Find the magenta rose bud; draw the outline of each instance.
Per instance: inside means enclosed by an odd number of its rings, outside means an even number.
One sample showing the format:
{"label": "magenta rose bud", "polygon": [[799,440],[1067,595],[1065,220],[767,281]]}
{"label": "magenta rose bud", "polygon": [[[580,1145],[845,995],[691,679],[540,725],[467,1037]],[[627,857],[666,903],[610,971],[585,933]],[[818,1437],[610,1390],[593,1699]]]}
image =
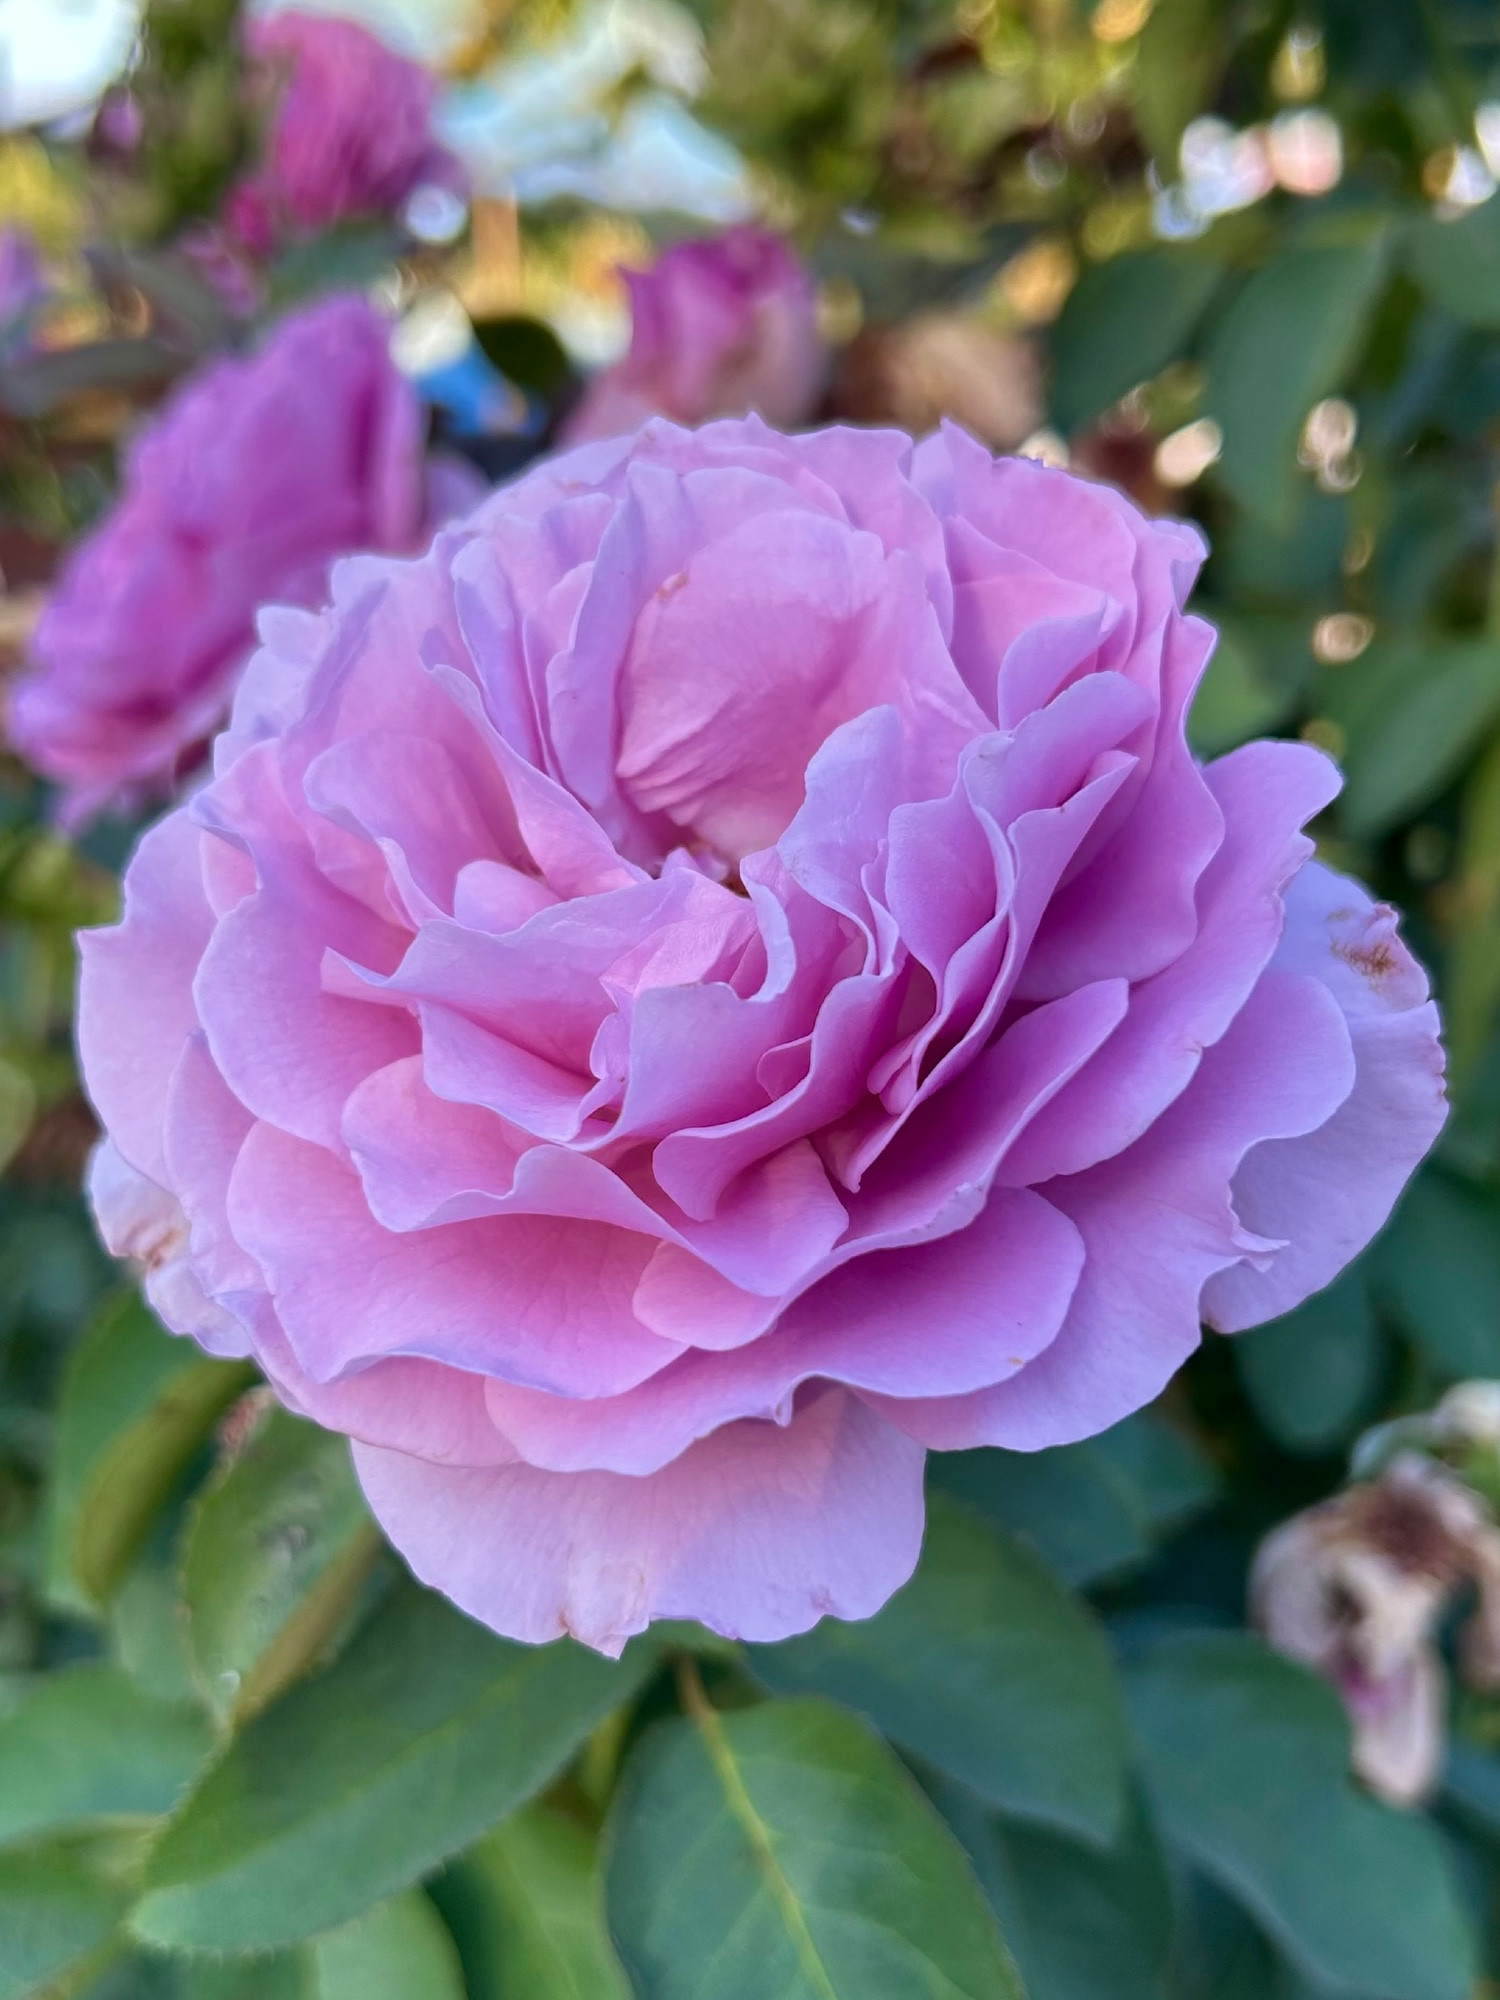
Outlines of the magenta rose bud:
{"label": "magenta rose bud", "polygon": [[632,340],[626,358],[596,377],[567,426],[570,442],[625,434],[656,413],[687,425],[755,411],[772,424],[789,428],[806,420],[816,404],[826,372],[826,355],[817,327],[814,290],[809,274],[780,236],[746,225],[709,239],[684,242],[665,252],[649,272],[624,272],[632,308]]}
{"label": "magenta rose bud", "polygon": [[333,558],[357,549],[407,550],[421,540],[425,516],[422,415],[415,394],[390,361],[386,323],[362,300],[341,297],[285,319],[257,354],[215,362],[192,377],[140,432],[125,458],[120,499],[99,527],[72,551],[32,641],[32,667],[11,692],[7,727],[13,747],[63,790],[63,818],[76,825],[109,804],[128,805],[165,792],[227,713],[234,680],[254,646],[256,610],[267,603],[321,604]]}
{"label": "magenta rose bud", "polygon": [[1389,912],[1317,863],[1301,827],[1337,790],[1333,766],[1307,745],[1259,742],[1200,767],[1182,727],[1213,633],[1182,607],[1204,551],[1191,528],[1147,520],[1118,494],[945,432],[916,448],[901,434],[833,429],[787,439],[751,417],[689,433],[663,423],[541,463],[408,564],[360,557],[335,569],[331,610],[270,616],[206,787],[147,835],[128,873],[124,923],[85,935],[80,1034],[88,1086],[107,1130],[92,1191],[107,1242],[144,1260],[156,1309],[217,1354],[253,1355],[290,1406],[349,1435],[370,1505],[417,1573],[499,1631],[534,1642],[566,1632],[611,1653],[656,1617],[685,1617],[754,1641],[871,1613],[909,1576],[919,1548],[927,1448],[1049,1446],[1098,1432],[1156,1396],[1211,1324],[1233,1330],[1293,1307],[1367,1243],[1444,1118],[1437,1015]]}
{"label": "magenta rose bud", "polygon": [[462,168],[436,138],[432,121],[438,81],[426,68],[395,53],[360,23],[325,15],[283,11],[250,20],[244,32],[248,54],[271,81],[274,103],[260,167],[231,193],[225,214],[232,234],[258,255],[269,254],[284,237],[314,235],[342,221],[392,214],[420,184],[463,185]]}

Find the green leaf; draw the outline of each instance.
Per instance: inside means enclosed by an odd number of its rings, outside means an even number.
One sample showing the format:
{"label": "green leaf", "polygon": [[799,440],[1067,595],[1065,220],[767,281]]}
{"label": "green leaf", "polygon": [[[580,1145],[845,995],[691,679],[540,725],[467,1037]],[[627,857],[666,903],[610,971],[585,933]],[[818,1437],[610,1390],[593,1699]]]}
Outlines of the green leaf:
{"label": "green leaf", "polygon": [[1241,1633],[1188,1633],[1159,1640],[1129,1676],[1128,1692],[1146,1779],[1166,1833],[1191,1859],[1243,1904],[1312,1980],[1381,2000],[1463,2000],[1473,1977],[1473,1946],[1435,1832],[1427,1822],[1378,1803],[1356,1789],[1349,1776],[1349,1729],[1336,1695],[1325,1683]]}
{"label": "green leaf", "polygon": [[242,1719],[264,1706],[306,1670],[344,1625],[381,1542],[354,1475],[346,1439],[273,1408],[231,1465],[207,1489],[195,1510],[185,1549],[183,1573],[194,1667],[208,1699],[220,1717]]}
{"label": "green leaf", "polygon": [[108,1609],[112,1651],[127,1674],[147,1694],[168,1702],[198,1702],[201,1698],[190,1668],[187,1646],[186,1618],[170,1536],[158,1534],[154,1540],[163,1548],[149,1547],[115,1592]]}
{"label": "green leaf", "polygon": [[1017,1962],[1029,2000],[1165,2000],[1163,1974],[1173,1935],[1170,1884],[1155,1837],[1138,1799],[1133,1799],[1114,1845],[1105,1851],[1027,1823],[1003,1821],[965,1788],[940,1779],[930,1795],[967,1851]]}
{"label": "green leaf", "polygon": [[1466,781],[1461,808],[1459,841],[1453,883],[1454,907],[1463,912],[1464,921],[1455,927],[1448,956],[1446,1013],[1453,1082],[1458,1093],[1475,1073],[1492,1032],[1500,992],[1500,739],[1491,742]]}
{"label": "green leaf", "polygon": [[1225,44],[1215,0],[1157,0],[1147,18],[1130,76],[1137,123],[1162,171],[1163,180],[1175,179],[1179,143],[1186,125],[1210,104],[1224,59]]}
{"label": "green leaf", "polygon": [[109,1300],[75,1351],[66,1376],[58,1416],[51,1502],[52,1581],[55,1593],[66,1602],[106,1600],[129,1569],[161,1509],[221,1413],[254,1377],[248,1364],[210,1359],[189,1341],[169,1335],[135,1294],[123,1294]]}
{"label": "green leaf", "polygon": [[92,1844],[54,1842],[0,1854],[0,2000],[21,2000],[21,1996],[39,1995],[44,1986],[90,1961],[110,1940],[128,1903],[128,1895]]}
{"label": "green leaf", "polygon": [[455,1942],[425,1893],[413,1888],[384,1901],[347,1923],[291,1950],[231,1959],[185,1959],[176,1961],[179,2000],[468,2000]]}
{"label": "green leaf", "polygon": [[1290,691],[1270,686],[1261,676],[1254,652],[1230,625],[1222,625],[1213,655],[1192,702],[1187,724],[1191,746],[1200,757],[1213,758],[1278,725],[1295,703]]}
{"label": "green leaf", "polygon": [[1425,217],[1411,226],[1405,236],[1405,260],[1412,276],[1429,296],[1462,323],[1490,330],[1500,328],[1500,219],[1491,203],[1487,202],[1456,218]]}
{"label": "green leaf", "polygon": [[413,1888],[387,1900],[343,1926],[319,1938],[306,1948],[314,1966],[314,2000],[465,2000],[464,1984],[456,1946],[429,1898]]}
{"label": "green leaf", "polygon": [[1137,386],[1152,379],[1184,352],[1223,274],[1223,266],[1200,253],[1155,249],[1123,254],[1085,269],[1067,300],[1052,335],[1053,378],[1050,405],[1052,420],[1064,433],[1080,427]]}
{"label": "green leaf", "polygon": [[606,1831],[606,1891],[611,1930],[638,2000],[884,2000],[1022,2000],[1019,1982],[965,1856],[886,1745],[850,1715],[817,1700],[777,1702],[722,1716],[699,1698],[691,1718],[656,1724],[630,1758]]}
{"label": "green leaf", "polygon": [[1168,1880],[1158,1846],[1143,1813],[1136,1805],[1111,1850],[1101,1852],[1038,1827],[1000,1826],[997,1831],[1023,1913],[1023,1927],[1013,1943],[1030,2000],[1164,2000],[1163,1976],[1170,1947],[1172,1910]]}
{"label": "green leaf", "polygon": [[827,1622],[799,1638],[746,1650],[752,1670],[775,1691],[822,1693],[868,1715],[882,1731],[1008,1810],[1102,1841],[1110,1839],[1121,1811],[1127,1750],[1125,1717],[1107,1648],[1091,1616],[1033,1553],[963,1507],[937,1496],[930,1508],[926,1540],[916,1575],[877,1615],[860,1623]]}
{"label": "green leaf", "polygon": [[470,2000],[630,2000],[605,1927],[595,1838],[573,1819],[547,1806],[533,1805],[512,1816],[456,1862],[433,1885],[433,1896],[459,1946]]}
{"label": "green leaf", "polygon": [[5,1844],[86,1821],[119,1816],[164,1814],[172,1809],[208,1753],[212,1737],[206,1720],[198,1709],[157,1700],[142,1692],[117,1666],[89,1663],[42,1677],[0,1724],[0,1842]]}
{"label": "green leaf", "polygon": [[1236,1336],[1233,1344],[1240,1377],[1258,1417],[1278,1444],[1294,1454],[1318,1455],[1347,1443],[1368,1413],[1379,1386],[1383,1360],[1382,1338],[1370,1299],[1368,1266],[1357,1262],[1328,1287],[1282,1318]]}
{"label": "green leaf", "polygon": [[303,1948],[271,1955],[222,1960],[186,1959],[175,1962],[179,2000],[321,2000],[314,1985],[315,1971],[310,1952]]}
{"label": "green leaf", "polygon": [[1219,1487],[1211,1465],[1181,1432],[1151,1411],[1144,1411],[1085,1443],[1022,1454],[990,1448],[931,1456],[928,1482],[943,1488],[1032,1543],[1055,1570],[1076,1588],[1124,1573],[1150,1560],[1162,1537],[1213,1503]]}
{"label": "green leaf", "polygon": [[1215,477],[1244,507],[1274,523],[1291,515],[1296,495],[1296,446],[1309,408],[1337,387],[1368,330],[1369,314],[1387,268],[1384,239],[1378,236],[1361,243],[1301,244],[1282,248],[1271,261],[1251,275],[1215,327],[1207,352],[1206,410],[1223,428],[1223,450]]}
{"label": "green leaf", "polygon": [[1374,1255],[1375,1281],[1434,1367],[1451,1380],[1500,1374],[1500,1236],[1495,1199],[1431,1167],[1416,1177]]}
{"label": "green leaf", "polygon": [[1489,639],[1422,641],[1407,651],[1420,657],[1418,670],[1405,675],[1402,692],[1370,719],[1369,726],[1350,736],[1345,758],[1346,786],[1340,802],[1341,825],[1356,838],[1376,837],[1407,818],[1441,791],[1466,761],[1500,713],[1500,645]]}
{"label": "green leaf", "polygon": [[610,1710],[633,1694],[656,1657],[649,1647],[634,1647],[616,1664],[567,1641],[534,1648],[504,1642],[432,1594],[398,1583],[329,1671],[299,1684],[249,1723],[167,1828],[149,1863],[146,1894],[132,1921],[143,1940],[172,1948],[244,1951],[291,1943],[328,1928],[426,1874],[544,1786]]}
{"label": "green leaf", "polygon": [[1492,1844],[1500,1844],[1500,1758],[1456,1734],[1450,1741],[1443,1781],[1444,1802]]}

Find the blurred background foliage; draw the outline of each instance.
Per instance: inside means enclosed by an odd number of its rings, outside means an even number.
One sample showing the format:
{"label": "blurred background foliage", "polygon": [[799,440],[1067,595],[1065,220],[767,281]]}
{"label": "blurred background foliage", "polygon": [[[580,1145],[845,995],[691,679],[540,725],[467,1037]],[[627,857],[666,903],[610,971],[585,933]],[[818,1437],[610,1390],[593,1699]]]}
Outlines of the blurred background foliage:
{"label": "blurred background foliage", "polygon": [[[1453,1651],[1476,1582],[1409,1547],[1391,1559],[1436,1605],[1422,1634],[1454,1665],[1450,1745],[1425,1803],[1398,1811],[1351,1780],[1348,1723],[1333,1692],[1246,1631],[1250,1560],[1266,1532],[1342,1488],[1356,1437],[1500,1366],[1500,12],[1473,0],[693,0],[692,14],[637,8],[593,109],[606,123],[643,91],[690,100],[723,212],[610,200],[609,160],[539,170],[552,106],[447,235],[360,227],[286,253],[249,317],[232,313],[190,249],[254,139],[228,0],[159,0],[147,13],[126,92],[0,137],[0,215],[42,245],[48,285],[0,330],[0,662],[15,666],[62,548],[108,504],[119,441],[172,380],[291,300],[333,283],[371,285],[399,318],[398,350],[430,387],[467,353],[520,389],[526,422],[478,431],[433,387],[434,422],[495,476],[523,463],[626,331],[616,267],[744,204],[790,234],[815,270],[833,364],[824,415],[926,427],[944,415],[1201,522],[1211,551],[1197,603],[1222,636],[1191,726],[1205,756],[1269,731],[1320,744],[1346,773],[1319,844],[1403,907],[1447,1016],[1456,1106],[1447,1132],[1381,1240],[1326,1295],[1234,1343],[1210,1337],[1159,1407],[1097,1440],[1028,1459],[991,1451],[933,1460],[934,1520],[919,1577],[874,1621],[760,1649],[659,1632],[611,1666],[564,1645],[535,1655],[487,1636],[399,1576],[364,1513],[342,1443],[265,1406],[244,1371],[169,1339],[98,1250],[78,1192],[93,1128],[69,1056],[73,929],[109,917],[132,827],[108,824],[70,846],[19,764],[0,773],[0,1996],[481,2000],[1018,1993],[993,1918],[1034,2000],[1445,2000],[1500,1992],[1500,1707]],[[460,90],[540,91],[534,63],[587,23],[559,0],[384,14],[424,33]],[[821,1961],[785,1957],[793,1916]]]}

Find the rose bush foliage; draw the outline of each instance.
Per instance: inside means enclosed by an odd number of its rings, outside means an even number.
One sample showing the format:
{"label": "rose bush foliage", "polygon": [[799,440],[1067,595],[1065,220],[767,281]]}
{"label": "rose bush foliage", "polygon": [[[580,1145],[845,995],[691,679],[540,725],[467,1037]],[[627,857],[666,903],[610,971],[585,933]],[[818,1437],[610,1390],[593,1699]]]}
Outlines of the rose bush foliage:
{"label": "rose bush foliage", "polygon": [[1303,826],[1337,790],[1332,765],[1308,745],[1254,742],[1202,768],[1182,724],[1214,635],[1184,608],[1203,549],[1193,529],[1143,517],[1117,492],[983,449],[953,428],[929,440],[835,429],[787,439],[752,418],[687,432],[664,423],[542,463],[408,562],[360,557],[336,568],[327,611],[269,610],[208,783],[147,835],[127,877],[124,924],[85,937],[80,1035],[87,1085],[107,1130],[92,1193],[110,1247],[144,1259],[157,1312],[218,1355],[252,1354],[291,1407],[351,1435],[366,1497],[415,1571],[503,1633],[539,1642],[566,1630],[609,1652],[658,1616],[759,1640],[873,1612],[910,1574],[922,1534],[924,1452],[990,1443],[1031,1450],[1095,1434],[1156,1396],[1210,1324],[1231,1331],[1284,1312],[1328,1280],[1374,1233],[1444,1117],[1436,1013],[1388,910],[1315,862]]}

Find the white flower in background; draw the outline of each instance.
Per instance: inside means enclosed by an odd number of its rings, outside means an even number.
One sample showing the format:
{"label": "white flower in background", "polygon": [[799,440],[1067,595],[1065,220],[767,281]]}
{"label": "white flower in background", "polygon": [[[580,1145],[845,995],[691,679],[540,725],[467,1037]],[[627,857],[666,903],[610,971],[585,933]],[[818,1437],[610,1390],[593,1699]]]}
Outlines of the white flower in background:
{"label": "white flower in background", "polygon": [[[585,12],[562,38],[495,65],[475,81],[454,86],[439,114],[441,137],[465,163],[477,191],[530,204],[567,196],[623,211],[671,210],[717,223],[741,220],[754,209],[748,173],[737,151],[694,119],[683,101],[701,90],[707,75],[701,35],[692,17],[668,0],[610,0]],[[643,86],[627,96],[625,87],[638,75]]]}
{"label": "white flower in background", "polygon": [[141,8],[137,0],[0,0],[0,127],[7,129],[52,122],[87,110],[129,64],[138,38]]}
{"label": "white flower in background", "polygon": [[1183,132],[1179,153],[1180,179],[1166,186],[1154,178],[1153,225],[1160,238],[1184,238],[1201,234],[1214,218],[1251,206],[1278,185],[1297,196],[1311,197],[1329,192],[1343,174],[1342,134],[1336,120],[1323,109],[1311,107],[1281,113],[1267,125],[1255,125],[1238,130],[1216,116],[1195,118]]}
{"label": "white flower in background", "polygon": [[250,13],[268,14],[292,8],[300,12],[332,14],[359,22],[399,52],[420,61],[439,66],[458,54],[485,30],[484,0],[251,0]]}

